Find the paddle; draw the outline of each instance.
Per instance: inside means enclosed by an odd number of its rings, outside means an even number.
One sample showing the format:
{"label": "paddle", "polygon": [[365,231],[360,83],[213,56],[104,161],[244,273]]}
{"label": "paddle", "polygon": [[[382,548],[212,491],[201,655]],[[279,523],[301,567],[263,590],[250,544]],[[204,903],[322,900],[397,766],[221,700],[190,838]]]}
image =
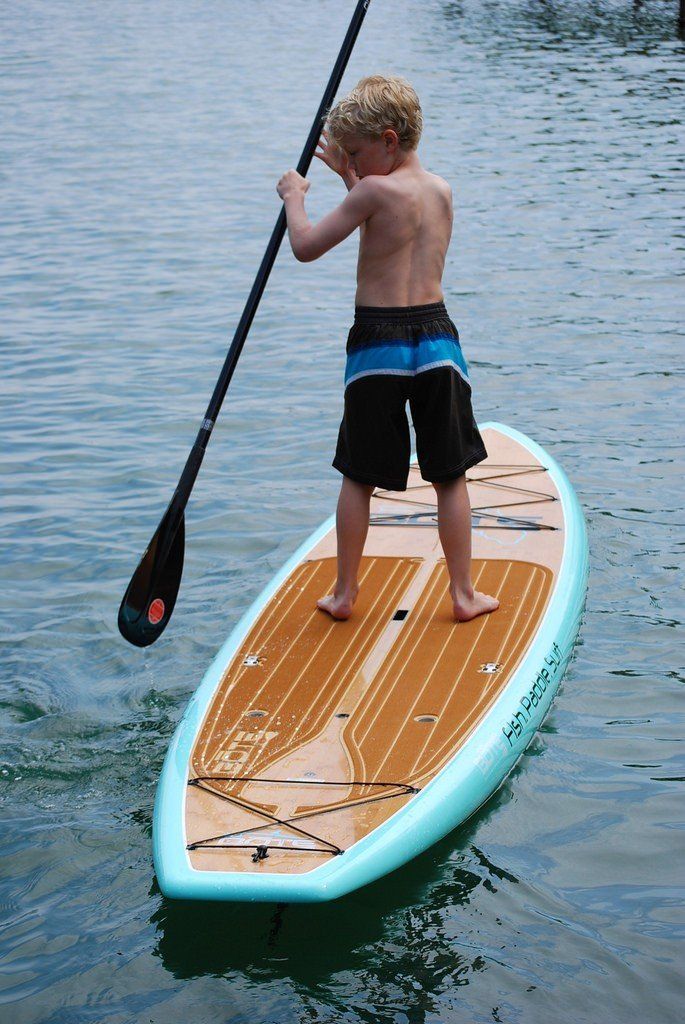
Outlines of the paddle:
{"label": "paddle", "polygon": [[[128,586],[119,609],[118,624],[122,637],[140,648],[150,645],[161,635],[171,617],[181,581],[184,557],[185,534],[184,511],[201,465],[208,442],[286,229],[286,217],[284,207],[279,215],[199,431],[169,505]],[[306,175],[320,137],[323,119],[333,101],[368,7],[371,0],[358,0],[353,16],[296,169],[302,176]]]}

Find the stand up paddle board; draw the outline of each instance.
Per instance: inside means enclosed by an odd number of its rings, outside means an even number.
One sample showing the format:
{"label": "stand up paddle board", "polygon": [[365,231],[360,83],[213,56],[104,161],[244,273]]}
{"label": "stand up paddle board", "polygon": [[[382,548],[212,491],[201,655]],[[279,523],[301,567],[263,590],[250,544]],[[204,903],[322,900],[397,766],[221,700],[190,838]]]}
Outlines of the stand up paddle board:
{"label": "stand up paddle board", "polygon": [[350,620],[336,621],[316,607],[316,598],[331,592],[336,576],[335,522],[332,516],[301,546],[243,616],[220,651],[189,704],[170,744],[157,792],[153,829],[154,862],[161,890],[166,896],[187,899],[273,901],[319,901],[337,898],[397,868],[463,822],[502,784],[539,728],[567,666],[579,628],[587,584],[588,550],[584,519],[576,497],[562,469],[538,444],[512,428],[493,422],[480,427],[490,457],[467,473],[473,520],[473,586],[499,598],[499,610],[462,624],[453,621],[445,561],[438,537],[434,490],[413,463],[406,492],[374,491],[369,532],[360,571],[360,592]]}

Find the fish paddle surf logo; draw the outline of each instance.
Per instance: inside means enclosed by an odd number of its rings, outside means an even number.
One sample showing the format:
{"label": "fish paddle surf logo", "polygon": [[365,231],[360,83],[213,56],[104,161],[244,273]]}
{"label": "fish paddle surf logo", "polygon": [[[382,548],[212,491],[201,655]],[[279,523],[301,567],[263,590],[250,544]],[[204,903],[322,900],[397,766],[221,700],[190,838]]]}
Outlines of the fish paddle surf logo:
{"label": "fish paddle surf logo", "polygon": [[157,598],[153,600],[148,609],[147,616],[148,620],[152,625],[156,625],[161,621],[164,616],[165,610],[165,604],[161,598]]}

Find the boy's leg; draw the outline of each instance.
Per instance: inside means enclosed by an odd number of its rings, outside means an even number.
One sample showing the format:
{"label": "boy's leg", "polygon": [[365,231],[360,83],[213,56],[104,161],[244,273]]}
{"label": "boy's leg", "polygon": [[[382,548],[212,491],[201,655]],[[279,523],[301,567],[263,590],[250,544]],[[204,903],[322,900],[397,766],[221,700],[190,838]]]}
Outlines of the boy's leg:
{"label": "boy's leg", "polygon": [[375,487],[361,484],[343,475],[336,516],[338,574],[333,594],[317,600],[318,607],[327,612],[337,619],[347,619],[350,615],[359,590],[357,575],[369,526],[369,515],[370,499]]}
{"label": "boy's leg", "polygon": [[496,610],[500,606],[497,599],[474,590],[471,581],[471,509],[464,475],[455,480],[433,484],[437,495],[439,536],[445,556],[450,578],[450,590],[455,620],[466,621],[484,613]]}

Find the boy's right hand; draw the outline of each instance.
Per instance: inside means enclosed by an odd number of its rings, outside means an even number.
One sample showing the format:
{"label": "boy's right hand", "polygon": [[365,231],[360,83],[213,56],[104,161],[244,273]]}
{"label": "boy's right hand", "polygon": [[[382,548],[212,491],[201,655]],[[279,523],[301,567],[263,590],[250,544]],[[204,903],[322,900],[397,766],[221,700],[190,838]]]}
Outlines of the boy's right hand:
{"label": "boy's right hand", "polygon": [[323,129],[316,151],[314,155],[320,159],[334,171],[342,177],[351,174],[347,153],[334,142],[328,138],[328,133]]}

